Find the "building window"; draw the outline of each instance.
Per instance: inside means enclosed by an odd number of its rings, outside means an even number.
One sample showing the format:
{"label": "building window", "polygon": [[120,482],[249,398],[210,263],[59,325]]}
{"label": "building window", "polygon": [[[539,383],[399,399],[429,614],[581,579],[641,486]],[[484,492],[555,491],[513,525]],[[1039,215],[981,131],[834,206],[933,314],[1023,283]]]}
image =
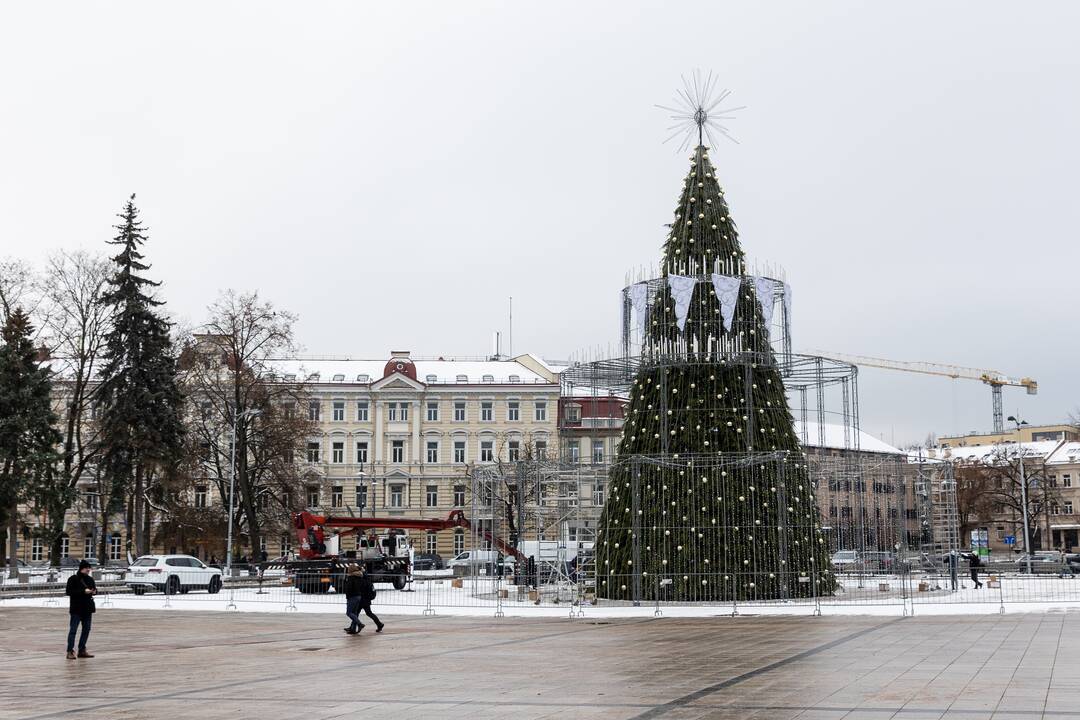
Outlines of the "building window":
{"label": "building window", "polygon": [[454,443],[453,463],[464,464],[466,461],[466,442],[461,440],[456,440]]}
{"label": "building window", "polygon": [[428,441],[426,444],[426,463],[438,463],[439,459],[439,443],[436,441]]}
{"label": "building window", "polygon": [[397,403],[388,403],[388,420],[392,422],[397,421],[398,413],[398,407]]}
{"label": "building window", "polygon": [[598,482],[595,486],[593,492],[593,502],[594,506],[600,507],[604,505],[605,501],[605,488],[604,484]]}
{"label": "building window", "polygon": [[367,505],[367,485],[360,484],[355,486],[355,490],[354,503],[357,508],[365,508]]}
{"label": "building window", "polygon": [[534,420],[540,422],[547,422],[547,401],[536,401],[534,405]]}
{"label": "building window", "polygon": [[332,408],[332,417],[334,422],[341,422],[345,421],[345,401],[334,401]]}
{"label": "building window", "polygon": [[356,404],[356,420],[359,422],[367,422],[369,418],[369,405],[367,401],[358,401]]}
{"label": "building window", "polygon": [[291,536],[288,534],[282,534],[280,538],[279,543],[280,551],[281,555],[286,555],[291,552]]}
{"label": "building window", "polygon": [[394,484],[390,486],[390,507],[395,508],[400,508],[404,506],[403,500],[404,492],[404,485],[400,484]]}
{"label": "building window", "polygon": [[602,464],[604,461],[604,442],[601,440],[593,440],[592,445],[592,462],[596,464]]}
{"label": "building window", "polygon": [[466,422],[466,403],[462,401],[454,402],[454,422]]}
{"label": "building window", "polygon": [[547,452],[547,442],[544,440],[537,440],[535,444],[536,455],[538,459],[545,459]]}
{"label": "building window", "polygon": [[368,443],[365,441],[356,442],[356,464],[366,464],[368,461]]}
{"label": "building window", "polygon": [[433,554],[437,552],[437,533],[434,531],[427,531],[425,539],[425,549],[427,553]]}
{"label": "building window", "polygon": [[309,420],[316,422],[320,421],[320,417],[321,413],[319,401],[311,401],[309,404]]}
{"label": "building window", "polygon": [[483,401],[481,404],[481,416],[480,418],[481,422],[489,422],[493,421],[493,402],[489,401]]}
{"label": "building window", "polygon": [[520,403],[516,401],[511,401],[507,403],[507,421],[520,421]]}
{"label": "building window", "polygon": [[343,486],[333,486],[331,489],[331,507],[336,508],[340,508],[344,506],[343,497]]}
{"label": "building window", "polygon": [[208,488],[209,487],[202,485],[195,487],[194,504],[196,508],[206,508],[208,504],[207,502]]}
{"label": "building window", "polygon": [[1055,515],[1060,515],[1060,508],[1058,504],[1055,503],[1051,505],[1051,514],[1057,516]]}
{"label": "building window", "polygon": [[402,463],[404,460],[404,441],[400,440],[392,441],[392,455],[391,459],[393,463]]}
{"label": "building window", "polygon": [[567,454],[570,462],[575,463],[579,461],[580,454],[579,439],[567,440]]}
{"label": "building window", "polygon": [[510,440],[508,443],[508,458],[509,462],[518,462],[520,459],[520,441],[514,440]]}
{"label": "building window", "polygon": [[438,507],[438,489],[437,485],[426,485],[426,507]]}
{"label": "building window", "polygon": [[96,558],[96,549],[93,536],[88,535],[84,539],[84,547],[83,554],[85,558]]}
{"label": "building window", "polygon": [[320,454],[320,443],[316,441],[309,441],[307,444],[307,461],[310,463],[318,463]]}
{"label": "building window", "polygon": [[568,405],[566,408],[566,418],[568,422],[580,422],[581,416],[581,408],[577,405]]}
{"label": "building window", "polygon": [[1073,487],[1072,486],[1071,474],[1063,474],[1062,477],[1062,487],[1067,488]]}
{"label": "building window", "polygon": [[109,561],[120,561],[122,556],[121,551],[121,538],[119,534],[112,534],[109,539],[108,547]]}
{"label": "building window", "polygon": [[1055,475],[1051,475],[1048,479],[1048,483],[1049,487],[1057,487],[1057,476]]}
{"label": "building window", "polygon": [[319,508],[320,498],[319,486],[307,486],[307,506],[311,508]]}
{"label": "building window", "polygon": [[463,507],[465,504],[465,496],[466,490],[464,485],[455,485],[453,492],[453,503],[455,507]]}
{"label": "building window", "polygon": [[493,441],[487,440],[483,440],[480,444],[480,462],[494,462]]}
{"label": "building window", "polygon": [[344,463],[344,441],[334,441],[332,444],[332,462],[337,464]]}
{"label": "building window", "polygon": [[87,510],[95,511],[99,509],[99,493],[94,489],[90,489],[84,495],[84,505]]}
{"label": "building window", "polygon": [[465,538],[464,531],[460,528],[454,530],[453,553],[456,556],[464,552]]}
{"label": "building window", "polygon": [[1073,505],[1072,501],[1064,501],[1064,514],[1069,515],[1073,515]]}
{"label": "building window", "polygon": [[66,558],[70,557],[70,539],[65,535],[60,538],[60,558]]}
{"label": "building window", "polygon": [[437,422],[439,419],[439,402],[428,402],[426,406],[426,417],[428,422]]}
{"label": "building window", "polygon": [[408,412],[409,404],[404,402],[400,403],[400,418],[403,422],[408,420]]}

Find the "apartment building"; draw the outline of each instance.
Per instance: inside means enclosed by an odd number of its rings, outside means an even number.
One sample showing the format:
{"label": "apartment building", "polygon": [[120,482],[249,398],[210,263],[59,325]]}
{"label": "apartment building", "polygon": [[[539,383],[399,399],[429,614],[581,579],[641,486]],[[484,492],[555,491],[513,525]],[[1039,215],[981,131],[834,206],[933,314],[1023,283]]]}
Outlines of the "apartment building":
{"label": "apartment building", "polygon": [[[276,361],[275,370],[283,381],[303,379],[311,399],[307,411],[320,430],[308,440],[304,459],[310,472],[301,506],[323,514],[418,517],[445,517],[452,509],[473,507],[473,475],[478,468],[514,463],[525,458],[553,455],[557,452],[558,377],[534,356],[494,360],[412,359],[407,351],[393,351],[389,360],[315,359]],[[464,531],[427,532],[412,539],[415,551],[453,555],[465,549]],[[288,548],[291,538],[281,538],[276,547],[271,540],[267,552],[274,554]]]}

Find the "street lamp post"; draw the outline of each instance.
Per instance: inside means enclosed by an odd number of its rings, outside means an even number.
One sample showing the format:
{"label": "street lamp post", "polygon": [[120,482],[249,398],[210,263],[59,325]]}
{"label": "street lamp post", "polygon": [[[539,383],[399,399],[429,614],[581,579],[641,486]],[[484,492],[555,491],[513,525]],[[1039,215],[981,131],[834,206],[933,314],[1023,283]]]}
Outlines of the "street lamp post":
{"label": "street lamp post", "polygon": [[227,537],[226,564],[225,578],[231,578],[232,546],[234,517],[234,502],[236,467],[236,445],[237,425],[240,418],[252,417],[259,414],[260,410],[246,410],[238,415],[234,414],[232,429],[229,498],[228,526]]}
{"label": "street lamp post", "polygon": [[1031,564],[1031,555],[1027,491],[1027,485],[1023,462],[1023,447],[1022,442],[1021,427],[1029,424],[1025,421],[1018,420],[1015,416],[1009,416],[1008,420],[1015,423],[1017,432],[1017,438],[1019,457],[1019,465],[1022,501],[1022,510],[1024,537],[1024,544],[1026,568],[1028,574],[1030,575],[1032,571]]}

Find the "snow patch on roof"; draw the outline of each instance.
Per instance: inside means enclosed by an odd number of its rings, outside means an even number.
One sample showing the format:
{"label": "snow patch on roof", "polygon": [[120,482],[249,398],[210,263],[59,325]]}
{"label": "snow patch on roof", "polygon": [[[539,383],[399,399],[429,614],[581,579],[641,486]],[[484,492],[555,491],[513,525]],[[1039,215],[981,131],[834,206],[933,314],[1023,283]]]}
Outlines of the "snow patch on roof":
{"label": "snow patch on roof", "polygon": [[[809,447],[823,447],[831,449],[855,449],[855,434],[853,429],[840,425],[825,423],[824,428],[824,445],[821,445],[819,427],[818,422],[808,421],[806,425],[805,445]],[[858,432],[858,450],[862,452],[870,452],[903,455],[902,451],[863,431]],[[802,440],[803,436],[801,421],[794,421],[796,436]]]}

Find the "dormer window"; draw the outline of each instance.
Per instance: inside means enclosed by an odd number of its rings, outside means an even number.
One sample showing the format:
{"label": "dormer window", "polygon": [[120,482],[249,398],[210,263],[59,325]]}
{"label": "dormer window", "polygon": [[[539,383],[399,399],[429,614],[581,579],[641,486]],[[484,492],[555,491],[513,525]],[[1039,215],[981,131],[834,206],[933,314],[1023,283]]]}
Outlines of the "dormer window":
{"label": "dormer window", "polygon": [[334,382],[344,382],[345,376],[344,374],[335,374],[332,378],[333,383]]}
{"label": "dormer window", "polygon": [[437,376],[433,374],[425,375],[425,383],[432,384],[437,382]]}
{"label": "dormer window", "polygon": [[368,374],[358,374],[355,382],[362,383],[368,383],[370,378]]}
{"label": "dormer window", "polygon": [[460,375],[460,374],[456,376],[456,382],[459,383],[468,383],[468,376],[466,375]]}
{"label": "dormer window", "polygon": [[520,381],[520,376],[516,375],[510,375],[509,378],[509,382],[512,383],[519,383]]}
{"label": "dormer window", "polygon": [[494,381],[494,376],[492,375],[483,375],[482,378],[482,382],[485,383],[493,383]]}
{"label": "dormer window", "polygon": [[286,382],[295,382],[297,378],[297,374],[285,374],[284,378]]}
{"label": "dormer window", "polygon": [[319,382],[321,377],[320,373],[316,372],[310,374],[307,379],[310,382]]}

